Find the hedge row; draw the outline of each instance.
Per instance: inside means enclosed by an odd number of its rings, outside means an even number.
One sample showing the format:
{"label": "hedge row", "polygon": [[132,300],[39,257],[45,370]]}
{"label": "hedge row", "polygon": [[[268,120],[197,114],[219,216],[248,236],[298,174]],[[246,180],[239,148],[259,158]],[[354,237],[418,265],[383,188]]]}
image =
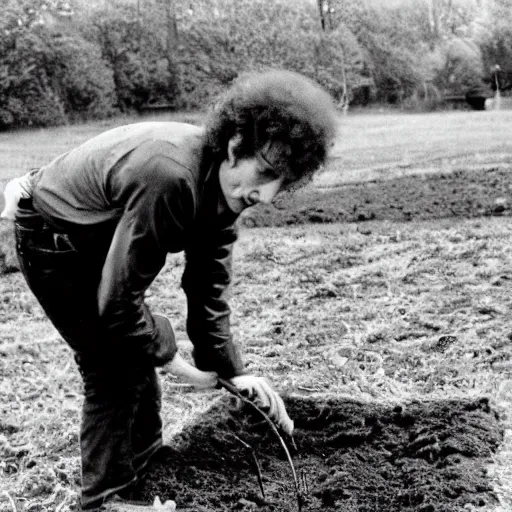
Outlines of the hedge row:
{"label": "hedge row", "polygon": [[[417,36],[411,12],[400,11],[404,19],[398,21],[391,15],[376,17],[377,11],[367,11],[358,0],[348,1],[331,30],[323,32],[320,27],[316,2],[301,0],[198,0],[192,2],[175,1],[179,40],[168,39],[167,2],[162,0],[133,1],[129,0],[88,1],[84,0],[3,0],[6,4],[0,19],[0,129],[30,125],[39,126],[67,123],[73,120],[106,117],[121,111],[139,110],[148,103],[167,103],[179,108],[201,109],[242,71],[277,66],[297,71],[316,79],[338,100],[347,98],[354,104],[375,100],[387,102],[400,101],[425,88],[425,82],[432,74],[431,60],[418,58],[418,51],[426,46]],[[464,70],[455,72],[479,79],[482,72],[480,63],[449,56],[446,49],[442,66],[453,75],[449,61],[462,62]],[[74,10],[62,14],[61,5],[72,5]],[[454,80],[448,74],[443,81]]]}
{"label": "hedge row", "polygon": [[[85,10],[76,9],[73,15],[63,17],[49,10],[38,12],[28,0],[9,0],[6,15],[0,23],[0,128],[60,124],[79,119],[105,117],[120,111],[137,110],[148,103],[169,103],[181,108],[202,108],[242,71],[267,67],[281,67],[298,71],[317,79],[338,98],[343,94],[343,69],[353,90],[371,84],[371,78],[364,75],[363,53],[347,29],[324,34],[320,31],[316,7],[307,2],[290,2],[286,0],[217,0],[194,3],[194,10],[178,11],[179,43],[169,47],[165,4],[157,1],[140,11],[135,3],[109,3]],[[169,58],[177,65],[178,73],[169,65]]]}

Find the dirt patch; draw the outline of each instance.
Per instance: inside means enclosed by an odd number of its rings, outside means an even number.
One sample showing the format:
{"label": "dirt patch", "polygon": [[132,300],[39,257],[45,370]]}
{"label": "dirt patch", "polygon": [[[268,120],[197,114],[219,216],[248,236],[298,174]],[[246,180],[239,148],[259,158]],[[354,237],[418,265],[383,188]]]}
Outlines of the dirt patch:
{"label": "dirt patch", "polygon": [[[420,401],[394,407],[336,399],[286,398],[287,406],[296,426],[295,440],[299,451],[293,456],[299,480],[304,475],[309,490],[303,510],[382,511],[440,512],[463,510],[465,505],[483,506],[497,503],[485,471],[485,466],[502,441],[502,433],[497,414],[490,409],[487,399],[473,400]],[[179,510],[208,511],[258,510],[265,511],[294,511],[298,509],[290,470],[284,452],[267,426],[246,409],[239,410],[227,400],[222,400],[179,435],[173,447],[153,466],[145,485],[144,498],[159,497],[176,500]],[[261,465],[266,499],[261,498],[252,457],[236,436],[253,447]]]}
{"label": "dirt patch", "polygon": [[478,171],[467,171],[459,170],[452,172],[409,176],[388,180],[347,185],[323,191],[318,189],[308,188],[293,195],[283,195],[274,206],[258,206],[246,212],[241,219],[242,224],[248,227],[261,226],[280,226],[298,224],[338,222],[358,222],[370,220],[381,220],[404,221],[452,217],[470,218],[495,215],[510,215],[510,205],[501,199],[509,197],[512,186],[512,176],[510,169],[497,168]]}

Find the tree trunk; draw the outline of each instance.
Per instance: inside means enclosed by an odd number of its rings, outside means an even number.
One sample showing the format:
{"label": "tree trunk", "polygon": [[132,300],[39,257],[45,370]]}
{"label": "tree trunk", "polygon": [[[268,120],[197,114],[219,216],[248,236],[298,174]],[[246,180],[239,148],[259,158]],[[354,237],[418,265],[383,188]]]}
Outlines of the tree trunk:
{"label": "tree trunk", "polygon": [[341,99],[340,97],[339,106],[341,107],[343,115],[347,115],[349,107],[349,102],[348,89],[346,71],[346,65],[345,56],[343,53],[342,58],[342,71],[343,91]]}
{"label": "tree trunk", "polygon": [[332,31],[334,28],[334,26],[332,14],[331,4],[330,0],[324,0],[325,2],[327,14],[327,17],[329,21],[329,29]]}
{"label": "tree trunk", "polygon": [[428,0],[429,16],[431,34],[433,41],[437,41],[439,37],[439,11],[438,7],[437,0]]}
{"label": "tree trunk", "polygon": [[318,4],[320,19],[322,30],[325,31],[326,23],[325,24],[324,7],[324,0],[318,0]]}
{"label": "tree trunk", "polygon": [[176,20],[174,0],[166,0],[167,26],[167,58],[169,71],[171,78],[171,86],[176,95],[174,103],[176,107],[181,106],[181,82],[180,71],[176,56],[179,50],[179,39]]}
{"label": "tree trunk", "polygon": [[141,7],[141,0],[137,0],[137,10],[138,30],[138,31],[139,53],[142,49],[142,28]]}
{"label": "tree trunk", "polygon": [[499,89],[500,88],[498,88],[495,93],[493,105],[494,110],[501,110],[501,93]]}

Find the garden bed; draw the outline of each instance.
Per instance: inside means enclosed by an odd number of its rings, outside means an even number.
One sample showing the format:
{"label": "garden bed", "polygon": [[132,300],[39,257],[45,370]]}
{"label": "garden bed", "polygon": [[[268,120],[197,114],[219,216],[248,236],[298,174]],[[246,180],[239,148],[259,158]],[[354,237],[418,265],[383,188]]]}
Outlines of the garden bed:
{"label": "garden bed", "polygon": [[[497,415],[491,409],[486,399],[474,400],[419,401],[401,405],[383,405],[331,398],[286,398],[287,406],[296,428],[294,437],[298,451],[291,449],[300,487],[305,493],[303,511],[336,510],[365,512],[376,511],[443,512],[462,510],[467,503],[478,507],[496,503],[484,469],[503,438]],[[290,468],[284,452],[275,436],[261,420],[248,410],[239,410],[223,398],[182,432],[149,474],[145,485],[144,498],[175,499],[179,511],[207,511],[259,510],[267,512],[285,512],[298,510],[297,497]],[[261,467],[265,497],[261,496],[253,457],[241,441],[253,447]]]}

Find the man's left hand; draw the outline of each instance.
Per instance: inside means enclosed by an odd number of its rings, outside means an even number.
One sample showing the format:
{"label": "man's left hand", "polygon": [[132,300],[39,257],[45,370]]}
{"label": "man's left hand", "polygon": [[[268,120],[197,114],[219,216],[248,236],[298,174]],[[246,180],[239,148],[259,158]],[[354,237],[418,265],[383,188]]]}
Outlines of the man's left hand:
{"label": "man's left hand", "polygon": [[183,359],[179,353],[176,353],[173,359],[168,363],[167,367],[170,373],[182,379],[188,383],[199,389],[205,389],[214,388],[217,384],[218,375],[213,372],[208,372],[202,371],[193,366]]}

